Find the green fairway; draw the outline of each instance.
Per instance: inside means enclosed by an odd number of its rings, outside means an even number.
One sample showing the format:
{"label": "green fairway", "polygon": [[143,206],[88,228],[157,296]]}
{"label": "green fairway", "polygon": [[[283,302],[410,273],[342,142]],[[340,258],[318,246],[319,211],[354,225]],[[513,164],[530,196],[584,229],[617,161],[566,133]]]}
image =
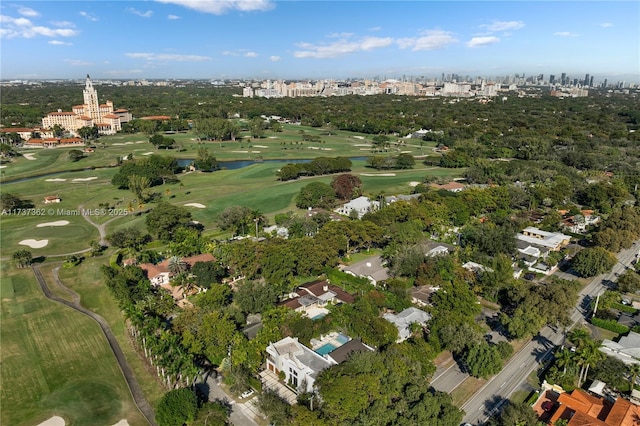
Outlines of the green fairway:
{"label": "green fairway", "polygon": [[2,365],[0,400],[2,406],[1,423],[8,425],[34,425],[54,415],[62,416],[69,425],[112,425],[125,418],[132,425],[146,424],[135,406],[118,365],[99,327],[93,320],[69,308],[44,298],[31,269],[18,270],[10,268],[5,262],[2,266],[1,334],[2,344],[0,351],[0,358]]}

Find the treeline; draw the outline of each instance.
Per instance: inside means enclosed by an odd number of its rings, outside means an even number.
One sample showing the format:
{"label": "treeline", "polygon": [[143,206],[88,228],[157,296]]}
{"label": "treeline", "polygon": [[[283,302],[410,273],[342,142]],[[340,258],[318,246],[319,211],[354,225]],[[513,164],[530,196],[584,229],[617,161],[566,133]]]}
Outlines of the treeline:
{"label": "treeline", "polygon": [[151,155],[143,158],[125,160],[120,167],[118,172],[112,178],[111,183],[121,189],[129,189],[131,181],[130,178],[132,175],[143,177],[149,180],[149,186],[154,186],[166,183],[168,181],[175,180],[175,175],[180,169],[177,161],[174,157],[155,155]]}
{"label": "treeline", "polygon": [[352,164],[350,159],[343,157],[337,157],[333,158],[327,157],[318,157],[307,163],[290,163],[284,166],[276,173],[279,180],[286,181],[296,179],[302,176],[317,176],[335,173],[347,172],[351,170]]}

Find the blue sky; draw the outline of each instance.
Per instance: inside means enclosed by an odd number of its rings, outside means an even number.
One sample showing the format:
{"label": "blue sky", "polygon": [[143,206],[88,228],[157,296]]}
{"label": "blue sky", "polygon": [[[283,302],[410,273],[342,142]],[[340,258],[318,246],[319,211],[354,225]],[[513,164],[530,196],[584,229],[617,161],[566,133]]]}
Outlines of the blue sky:
{"label": "blue sky", "polygon": [[88,73],[97,78],[151,79],[156,78],[316,78],[430,76],[452,73],[475,76],[491,76],[521,73],[559,76],[562,72],[581,79],[587,73],[596,76],[596,82],[602,79],[640,81],[640,1],[586,1],[504,1],[492,2],[384,1],[156,0],[142,1],[19,1],[3,0],[0,6],[0,78],[5,79],[48,78],[82,78]]}

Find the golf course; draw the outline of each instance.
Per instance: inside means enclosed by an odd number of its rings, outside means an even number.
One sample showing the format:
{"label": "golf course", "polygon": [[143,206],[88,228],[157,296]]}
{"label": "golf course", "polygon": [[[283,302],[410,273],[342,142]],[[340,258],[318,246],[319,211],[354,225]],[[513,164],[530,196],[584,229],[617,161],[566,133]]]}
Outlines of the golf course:
{"label": "golf course", "polygon": [[[31,268],[17,268],[11,260],[12,253],[22,249],[29,249],[54,295],[68,300],[74,295],[56,283],[55,273],[66,287],[78,295],[82,306],[106,319],[150,404],[155,407],[166,390],[133,347],[117,304],[101,281],[100,267],[108,262],[115,249],[107,248],[100,256],[92,257],[87,253],[92,243],[119,229],[136,226],[146,233],[145,214],[161,201],[188,208],[195,220],[204,226],[204,234],[214,238],[225,238],[231,235],[218,229],[215,217],[227,207],[237,205],[259,210],[272,222],[276,214],[291,211],[301,213],[293,201],[303,186],[316,181],[331,183],[332,175],[305,177],[289,181],[277,180],[277,171],[290,160],[310,160],[317,157],[350,157],[353,165],[351,172],[362,180],[363,194],[373,196],[411,193],[414,186],[429,175],[448,180],[461,176],[462,170],[425,166],[421,159],[430,155],[437,161],[434,144],[409,139],[397,140],[384,152],[373,152],[371,135],[335,131],[331,134],[322,129],[286,124],[279,133],[268,132],[261,139],[252,139],[247,133],[235,142],[199,141],[192,133],[166,135],[175,138],[177,149],[158,150],[148,142],[149,134],[121,134],[101,137],[80,161],[70,161],[67,148],[43,149],[17,149],[19,154],[0,168],[2,191],[16,195],[34,206],[22,211],[2,212],[0,237],[2,274],[0,316],[2,322],[0,360],[3,369],[0,404],[3,408],[0,423],[8,425],[35,425],[53,416],[59,416],[72,425],[113,425],[124,419],[130,425],[143,425],[146,421],[135,405],[122,373],[99,326],[89,317],[44,297]],[[174,182],[148,188],[155,196],[147,203],[139,203],[133,191],[116,188],[111,181],[123,159],[139,159],[153,154],[193,160],[202,147],[223,164],[220,170],[207,173],[185,169]],[[393,156],[402,153],[411,154],[417,158],[414,168],[399,170],[377,170],[367,167],[367,156]],[[69,254],[82,254],[86,258],[72,269],[61,266]],[[321,143],[301,142],[301,132],[319,136]],[[224,161],[251,160],[249,165],[225,167]],[[57,196],[60,202],[44,203],[45,197]]]}

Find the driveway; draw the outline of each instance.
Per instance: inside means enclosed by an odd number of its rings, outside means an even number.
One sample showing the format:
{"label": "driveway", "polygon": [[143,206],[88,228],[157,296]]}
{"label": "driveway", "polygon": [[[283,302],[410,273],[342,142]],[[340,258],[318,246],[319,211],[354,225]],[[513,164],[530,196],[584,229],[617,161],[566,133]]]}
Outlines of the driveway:
{"label": "driveway", "polygon": [[220,378],[214,378],[210,376],[207,376],[205,382],[196,383],[196,386],[205,393],[209,395],[209,400],[211,401],[218,400],[226,402],[231,406],[230,423],[235,426],[260,426],[254,419],[258,418],[259,414],[255,408],[255,404],[249,402],[257,397],[255,396],[249,400],[242,402],[237,402],[221,388],[218,381]]}

